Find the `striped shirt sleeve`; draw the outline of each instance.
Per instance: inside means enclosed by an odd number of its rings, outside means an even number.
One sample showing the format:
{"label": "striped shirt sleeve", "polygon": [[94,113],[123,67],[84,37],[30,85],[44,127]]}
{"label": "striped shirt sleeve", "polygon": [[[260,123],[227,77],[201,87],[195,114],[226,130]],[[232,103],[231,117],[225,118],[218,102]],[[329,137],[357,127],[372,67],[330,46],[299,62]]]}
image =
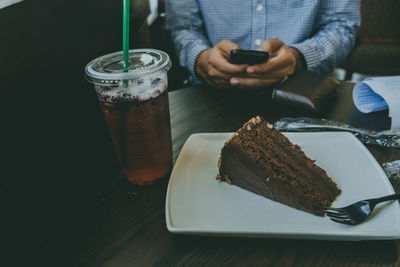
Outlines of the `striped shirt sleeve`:
{"label": "striped shirt sleeve", "polygon": [[169,32],[177,54],[180,64],[188,69],[191,75],[192,80],[196,80],[195,65],[197,58],[202,51],[211,48],[209,40],[205,37],[206,35],[198,4],[196,0],[176,0],[172,1],[167,1],[166,10],[167,14],[166,21],[166,27]]}
{"label": "striped shirt sleeve", "polygon": [[308,70],[321,73],[329,73],[340,63],[353,47],[355,43],[356,32],[360,24],[359,1],[348,0],[346,1],[321,1],[321,6],[318,12],[315,25],[316,31],[315,35],[301,42],[290,46],[295,48],[303,54]]}

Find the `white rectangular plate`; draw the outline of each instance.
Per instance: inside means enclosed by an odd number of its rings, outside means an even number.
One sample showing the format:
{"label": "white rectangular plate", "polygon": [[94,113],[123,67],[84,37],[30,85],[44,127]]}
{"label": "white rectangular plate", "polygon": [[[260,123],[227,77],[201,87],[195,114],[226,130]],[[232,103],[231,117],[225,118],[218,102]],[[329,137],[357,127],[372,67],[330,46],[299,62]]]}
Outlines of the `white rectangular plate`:
{"label": "white rectangular plate", "polygon": [[[337,240],[400,239],[400,209],[398,201],[384,203],[376,207],[374,213],[366,222],[356,226],[348,226],[332,222],[329,218],[316,216],[270,200],[251,192],[215,179],[218,172],[217,161],[222,147],[231,133],[193,134],[188,138],[176,162],[170,178],[166,199],[166,222],[168,230],[172,233],[182,234],[237,236],[279,238]],[[349,133],[341,132],[323,132],[319,133],[284,133],[292,142],[299,145],[310,158],[316,160],[316,164],[326,170],[328,175],[335,181],[342,192],[333,204],[334,207],[340,207],[363,199],[372,198],[394,193],[393,188],[378,163],[361,142]]]}

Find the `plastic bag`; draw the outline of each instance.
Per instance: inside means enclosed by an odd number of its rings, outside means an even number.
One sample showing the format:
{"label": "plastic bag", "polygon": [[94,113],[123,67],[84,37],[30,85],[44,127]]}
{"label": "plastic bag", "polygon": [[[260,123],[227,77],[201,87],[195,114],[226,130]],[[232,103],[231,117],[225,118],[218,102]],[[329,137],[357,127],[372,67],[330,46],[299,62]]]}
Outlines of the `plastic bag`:
{"label": "plastic bag", "polygon": [[274,124],[275,128],[280,131],[287,132],[312,132],[335,131],[344,131],[352,133],[356,137],[363,143],[369,145],[375,145],[385,147],[400,148],[400,131],[389,131],[391,130],[376,132],[378,131],[371,131],[363,129],[355,128],[351,126],[346,124],[323,119],[319,119],[306,117],[300,118],[285,118],[281,119]]}
{"label": "plastic bag", "polygon": [[382,167],[385,173],[389,179],[400,180],[400,160],[395,160],[397,161],[387,162],[382,164]]}

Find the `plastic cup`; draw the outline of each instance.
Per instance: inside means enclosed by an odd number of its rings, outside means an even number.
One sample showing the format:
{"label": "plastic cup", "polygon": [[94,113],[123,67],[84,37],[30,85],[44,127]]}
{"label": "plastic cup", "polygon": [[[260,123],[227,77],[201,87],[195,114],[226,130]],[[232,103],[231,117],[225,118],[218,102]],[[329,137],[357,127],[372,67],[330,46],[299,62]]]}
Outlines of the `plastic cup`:
{"label": "plastic cup", "polygon": [[100,105],[105,117],[112,140],[126,178],[133,183],[140,185],[152,184],[158,179],[165,177],[170,171],[172,167],[172,147],[169,109],[167,72],[170,68],[171,62],[168,55],[164,52],[152,49],[129,50],[129,70],[125,73],[122,58],[122,52],[105,55],[90,62],[85,69],[87,80],[93,84],[99,99]]}

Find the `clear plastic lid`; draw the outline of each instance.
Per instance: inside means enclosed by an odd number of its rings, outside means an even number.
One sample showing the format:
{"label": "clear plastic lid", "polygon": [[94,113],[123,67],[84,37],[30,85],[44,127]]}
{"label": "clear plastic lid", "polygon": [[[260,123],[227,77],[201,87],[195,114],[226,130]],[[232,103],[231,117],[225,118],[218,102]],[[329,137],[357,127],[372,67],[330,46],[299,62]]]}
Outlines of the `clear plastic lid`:
{"label": "clear plastic lid", "polygon": [[86,79],[94,84],[105,85],[114,85],[119,83],[124,80],[134,80],[159,71],[168,71],[172,65],[169,56],[163,51],[152,49],[136,49],[129,51],[129,58],[130,66],[128,71],[124,72],[122,57],[122,51],[102,56],[90,62],[85,69]]}

